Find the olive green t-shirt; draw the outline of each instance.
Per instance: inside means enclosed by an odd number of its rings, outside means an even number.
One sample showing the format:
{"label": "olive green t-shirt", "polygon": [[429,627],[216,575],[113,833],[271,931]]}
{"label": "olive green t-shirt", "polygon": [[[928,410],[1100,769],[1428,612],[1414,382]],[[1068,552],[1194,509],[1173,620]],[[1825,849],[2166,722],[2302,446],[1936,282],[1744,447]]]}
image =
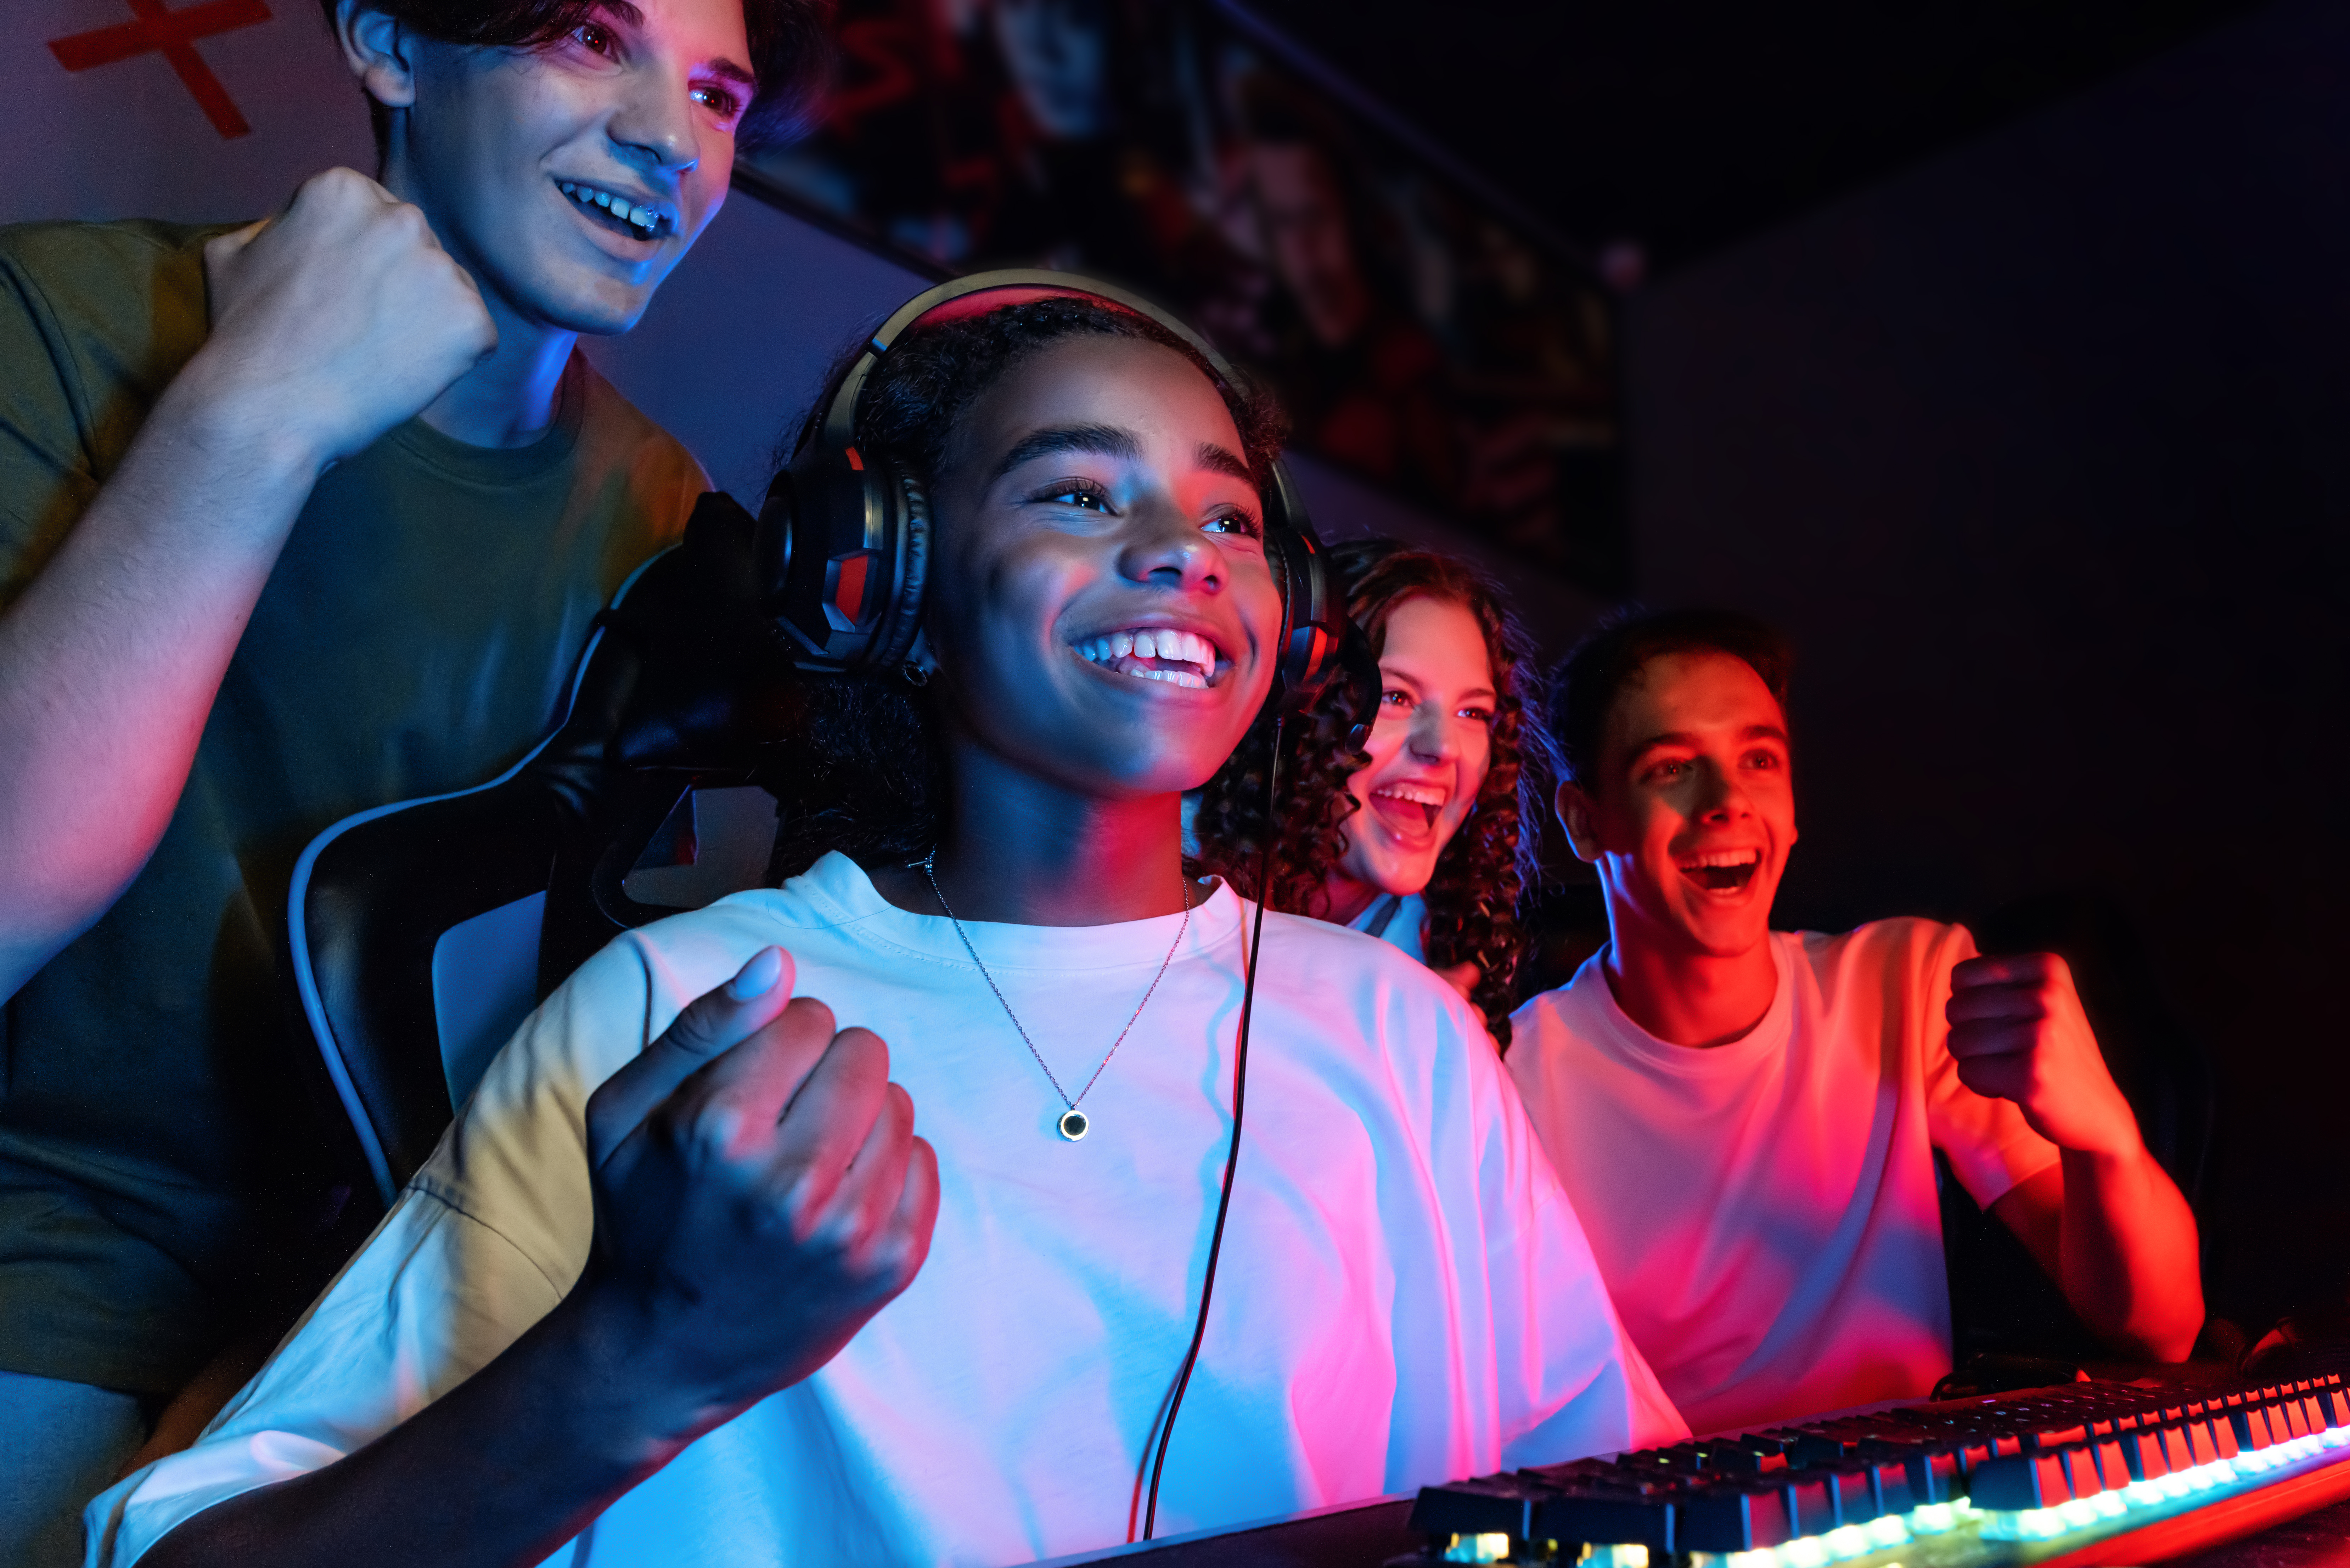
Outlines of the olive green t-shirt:
{"label": "olive green t-shirt", "polygon": [[[146,1393],[174,1389],[219,1345],[256,1266],[260,1206],[308,1200],[284,1193],[302,1099],[286,1092],[290,1051],[310,1051],[281,989],[285,895],[293,862],[312,836],[353,811],[483,783],[518,758],[551,723],[592,619],[632,566],[675,538],[707,480],[693,459],[575,355],[564,374],[554,426],[531,446],[501,450],[467,447],[412,420],[321,480],[294,529],[231,662],[170,826],[149,865],[109,913],[23,986],[0,1014],[0,1368]],[[112,471],[159,393],[203,342],[208,320],[201,244],[222,230],[136,222],[0,228],[0,608],[23,592]]]}

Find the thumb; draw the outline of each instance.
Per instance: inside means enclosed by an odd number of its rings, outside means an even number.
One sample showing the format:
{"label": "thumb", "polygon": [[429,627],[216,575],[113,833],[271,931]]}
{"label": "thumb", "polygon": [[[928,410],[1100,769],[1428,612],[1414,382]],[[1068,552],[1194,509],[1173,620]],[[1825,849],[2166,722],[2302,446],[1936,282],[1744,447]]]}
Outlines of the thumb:
{"label": "thumb", "polygon": [[219,235],[205,243],[203,250],[208,267],[218,268],[232,265],[255,239],[275,222],[275,218],[265,218]]}
{"label": "thumb", "polygon": [[651,1044],[598,1087],[588,1102],[587,1119],[590,1166],[598,1167],[689,1076],[717,1056],[754,1034],[783,1012],[792,998],[795,970],[790,955],[779,946],[760,949],[733,978],[690,1002]]}

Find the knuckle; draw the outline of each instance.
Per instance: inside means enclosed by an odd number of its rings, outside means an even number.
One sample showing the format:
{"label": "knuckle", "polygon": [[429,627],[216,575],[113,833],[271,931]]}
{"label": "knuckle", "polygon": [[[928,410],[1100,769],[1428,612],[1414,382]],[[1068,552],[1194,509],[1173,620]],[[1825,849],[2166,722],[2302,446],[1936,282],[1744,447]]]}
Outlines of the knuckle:
{"label": "knuckle", "polygon": [[783,1016],[795,1027],[829,1037],[836,1033],[836,1020],[832,1010],[820,1000],[811,997],[795,997],[785,1008]]}

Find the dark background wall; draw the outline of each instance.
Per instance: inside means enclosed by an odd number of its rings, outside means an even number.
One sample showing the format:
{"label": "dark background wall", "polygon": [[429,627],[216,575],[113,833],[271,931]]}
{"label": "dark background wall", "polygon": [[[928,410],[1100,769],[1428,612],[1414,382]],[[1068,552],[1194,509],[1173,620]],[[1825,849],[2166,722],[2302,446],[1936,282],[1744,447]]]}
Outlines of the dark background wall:
{"label": "dark background wall", "polygon": [[2291,0],[1884,184],[1677,274],[1630,298],[1627,320],[1638,582],[1652,602],[1729,602],[1766,615],[1795,635],[1801,658],[1794,709],[1804,834],[1781,898],[1781,922],[1835,928],[1895,911],[1970,917],[2032,893],[2079,890],[2115,898],[2154,957],[2163,1000],[2217,1057],[2222,1098],[2220,1303],[2251,1319],[2350,1264],[2350,1041],[2343,987],[2350,978],[2350,734],[2344,531],[2350,506],[2350,6]]}

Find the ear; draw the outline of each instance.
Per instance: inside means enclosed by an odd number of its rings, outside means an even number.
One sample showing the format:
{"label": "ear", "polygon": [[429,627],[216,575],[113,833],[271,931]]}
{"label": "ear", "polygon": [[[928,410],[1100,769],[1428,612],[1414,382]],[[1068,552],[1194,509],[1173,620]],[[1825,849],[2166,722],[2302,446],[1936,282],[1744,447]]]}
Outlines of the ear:
{"label": "ear", "polygon": [[366,0],[337,0],[333,29],[347,63],[370,98],[389,110],[411,108],[416,99],[415,35],[393,16]]}
{"label": "ear", "polygon": [[1600,858],[1601,848],[1596,828],[1596,810],[1590,798],[1581,786],[1570,781],[1559,784],[1555,795],[1554,805],[1558,819],[1568,836],[1573,851],[1577,858],[1586,863],[1596,863]]}

